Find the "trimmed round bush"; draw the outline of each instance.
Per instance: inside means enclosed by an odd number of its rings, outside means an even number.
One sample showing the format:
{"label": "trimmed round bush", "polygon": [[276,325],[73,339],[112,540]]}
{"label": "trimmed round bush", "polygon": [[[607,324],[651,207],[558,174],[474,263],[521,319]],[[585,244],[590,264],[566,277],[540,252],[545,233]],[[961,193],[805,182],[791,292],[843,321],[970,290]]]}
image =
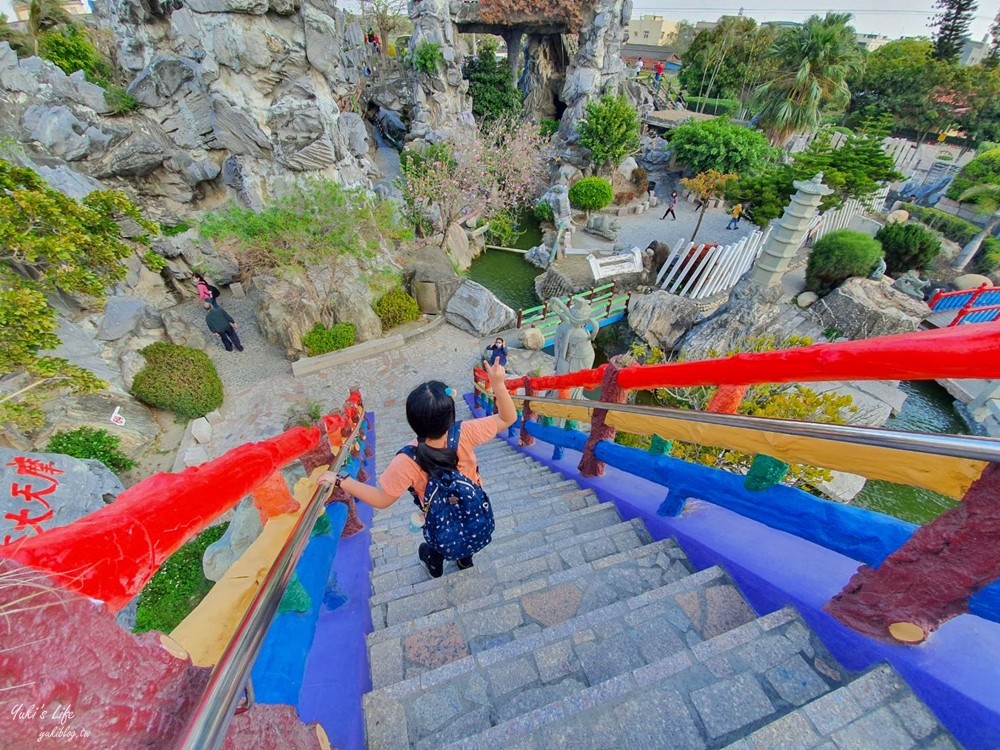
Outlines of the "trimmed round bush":
{"label": "trimmed round bush", "polygon": [[569,200],[575,208],[588,211],[600,210],[610,205],[614,198],[613,188],[608,180],[598,177],[588,177],[580,180],[569,189]]}
{"label": "trimmed round bush", "polygon": [[884,252],[888,272],[892,275],[900,274],[913,269],[922,270],[941,253],[941,241],[931,232],[918,224],[904,223],[886,225],[875,235],[875,239],[881,243]]}
{"label": "trimmed round bush", "polygon": [[205,352],[190,347],[158,342],[141,349],[147,365],[136,375],[132,387],[132,394],[141,401],[155,407],[170,411],[182,417],[191,419],[200,417],[218,408],[223,402],[223,386],[213,363]]}
{"label": "trimmed round bush", "polygon": [[841,230],[829,233],[816,243],[809,256],[806,272],[806,290],[814,292],[822,296],[828,294],[848,278],[867,275],[872,272],[883,254],[881,244],[876,240],[863,233],[851,230]]}
{"label": "trimmed round bush", "polygon": [[46,452],[62,454],[81,459],[96,459],[116,473],[133,468],[137,464],[124,453],[119,450],[120,438],[110,434],[106,430],[87,427],[80,427],[70,431],[58,432],[53,435],[45,448]]}
{"label": "trimmed round bush", "polygon": [[303,337],[303,343],[309,356],[316,356],[352,346],[356,341],[356,330],[354,324],[347,322],[342,322],[327,328],[318,322],[313,329]]}
{"label": "trimmed round bush", "polygon": [[398,286],[385,294],[375,303],[374,310],[381,320],[384,331],[409,322],[420,319],[420,310],[417,301]]}

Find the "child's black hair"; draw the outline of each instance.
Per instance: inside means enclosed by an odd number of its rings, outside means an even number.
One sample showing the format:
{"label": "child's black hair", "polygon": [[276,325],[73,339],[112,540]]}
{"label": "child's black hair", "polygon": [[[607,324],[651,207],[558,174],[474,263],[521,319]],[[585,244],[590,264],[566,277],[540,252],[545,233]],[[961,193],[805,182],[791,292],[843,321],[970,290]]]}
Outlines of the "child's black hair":
{"label": "child's black hair", "polygon": [[456,468],[458,461],[457,451],[449,448],[432,448],[425,443],[427,438],[435,439],[446,435],[456,420],[454,399],[447,393],[448,387],[440,381],[429,381],[414,389],[409,395],[406,402],[406,419],[417,438],[416,460],[421,469],[432,475],[442,468]]}

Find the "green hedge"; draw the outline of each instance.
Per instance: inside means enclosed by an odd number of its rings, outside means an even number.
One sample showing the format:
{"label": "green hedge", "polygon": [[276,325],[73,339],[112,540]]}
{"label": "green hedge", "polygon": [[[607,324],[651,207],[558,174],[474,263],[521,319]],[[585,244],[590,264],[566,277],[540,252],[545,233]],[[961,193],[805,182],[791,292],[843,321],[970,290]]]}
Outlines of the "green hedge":
{"label": "green hedge", "polygon": [[308,356],[316,356],[352,346],[356,341],[356,330],[354,324],[347,322],[342,322],[327,328],[320,323],[316,323],[315,327],[302,338]]}
{"label": "green hedge", "polygon": [[993,237],[985,237],[976,261],[978,270],[982,273],[990,273],[1000,269],[1000,239]]}
{"label": "green hedge", "polygon": [[979,233],[980,229],[972,223],[939,209],[928,207],[923,207],[910,203],[902,203],[901,207],[909,213],[911,217],[930,227],[939,231],[948,239],[961,245],[965,245]]}
{"label": "green hedge", "polygon": [[578,209],[590,211],[603,209],[611,204],[614,198],[613,188],[608,180],[598,177],[588,177],[580,180],[570,188],[568,197],[572,205]]}
{"label": "green hedge", "polygon": [[196,607],[215,584],[204,577],[202,559],[208,546],[222,537],[229,523],[225,523],[205,530],[193,540],[182,547],[165,561],[144,588],[137,608],[135,633],[153,630],[169,633]]}
{"label": "green hedge", "polygon": [[844,281],[851,277],[866,276],[873,271],[882,255],[882,249],[879,242],[863,233],[851,230],[838,230],[826,235],[815,244],[809,256],[806,273],[806,290],[814,292],[822,296],[832,291]]}
{"label": "green hedge", "polygon": [[994,149],[978,155],[965,165],[956,175],[948,187],[946,195],[949,199],[958,201],[967,190],[973,187],[985,184],[1000,184],[1000,149]]}
{"label": "green hedge", "polygon": [[914,223],[899,223],[883,226],[874,237],[882,244],[888,271],[893,276],[904,273],[912,269],[924,270],[941,253],[941,242],[936,235],[921,225]]}
{"label": "green hedge", "polygon": [[147,364],[135,377],[132,387],[132,394],[140,401],[190,419],[200,417],[218,408],[223,402],[223,386],[213,363],[205,352],[189,347],[157,341],[141,350]]}
{"label": "green hedge", "polygon": [[386,330],[420,319],[420,310],[416,300],[398,286],[385,294],[375,303],[374,308],[382,323],[383,329]]}
{"label": "green hedge", "polygon": [[66,455],[81,459],[96,459],[116,473],[133,468],[137,464],[119,449],[120,438],[109,434],[106,430],[87,427],[80,427],[70,431],[55,433],[50,439],[45,449],[48,452]]}
{"label": "green hedge", "polygon": [[[707,114],[721,116],[737,117],[740,113],[741,107],[741,101],[732,99],[722,99],[699,97],[685,97],[684,102],[687,110],[696,112],[701,111]],[[705,104],[702,110],[702,104]]]}

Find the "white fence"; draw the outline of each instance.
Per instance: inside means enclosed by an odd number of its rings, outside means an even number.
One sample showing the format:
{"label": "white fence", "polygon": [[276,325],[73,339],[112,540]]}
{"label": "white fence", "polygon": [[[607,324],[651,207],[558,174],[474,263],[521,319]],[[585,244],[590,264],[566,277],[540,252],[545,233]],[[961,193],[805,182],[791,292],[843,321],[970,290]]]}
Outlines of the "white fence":
{"label": "white fence", "polygon": [[830,232],[848,228],[855,217],[868,213],[880,212],[883,208],[890,187],[886,185],[864,200],[848,199],[841,208],[817,216],[806,235],[808,241],[814,243]]}
{"label": "white fence", "polygon": [[623,273],[639,273],[643,272],[642,251],[638,248],[633,248],[629,252],[616,255],[597,258],[592,253],[587,256],[595,281]]}
{"label": "white fence", "polygon": [[696,245],[683,239],[678,241],[657,275],[656,285],[665,291],[694,299],[703,299],[721,292],[728,292],[751,267],[756,260],[771,231],[770,225],[765,232],[756,230],[735,243],[728,245]]}

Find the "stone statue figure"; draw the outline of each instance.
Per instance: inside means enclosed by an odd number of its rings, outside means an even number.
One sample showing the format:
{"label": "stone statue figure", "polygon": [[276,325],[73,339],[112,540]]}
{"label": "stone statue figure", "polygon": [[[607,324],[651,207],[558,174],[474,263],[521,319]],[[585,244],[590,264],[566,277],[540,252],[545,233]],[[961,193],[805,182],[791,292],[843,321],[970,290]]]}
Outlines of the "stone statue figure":
{"label": "stone statue figure", "polygon": [[882,257],[873,271],[869,274],[868,278],[874,280],[881,280],[883,277],[887,269],[887,265],[884,257]]}
{"label": "stone statue figure", "polygon": [[924,296],[924,290],[932,283],[928,280],[922,280],[916,271],[910,270],[898,278],[893,284],[893,288],[919,300],[923,300]]}
{"label": "stone statue figure", "polygon": [[[581,298],[573,298],[569,307],[561,299],[553,298],[549,303],[549,307],[560,318],[561,322],[556,331],[555,342],[556,374],[563,374],[591,368],[595,359],[593,341],[596,337],[600,327],[589,303]],[[584,327],[588,324],[592,325],[593,330],[589,331]]]}
{"label": "stone statue figure", "polygon": [[572,217],[568,194],[568,186],[559,184],[552,187],[542,196],[541,201],[545,202],[552,208],[556,233],[555,239],[550,250],[549,263],[554,262],[560,253],[564,236],[572,227]]}

